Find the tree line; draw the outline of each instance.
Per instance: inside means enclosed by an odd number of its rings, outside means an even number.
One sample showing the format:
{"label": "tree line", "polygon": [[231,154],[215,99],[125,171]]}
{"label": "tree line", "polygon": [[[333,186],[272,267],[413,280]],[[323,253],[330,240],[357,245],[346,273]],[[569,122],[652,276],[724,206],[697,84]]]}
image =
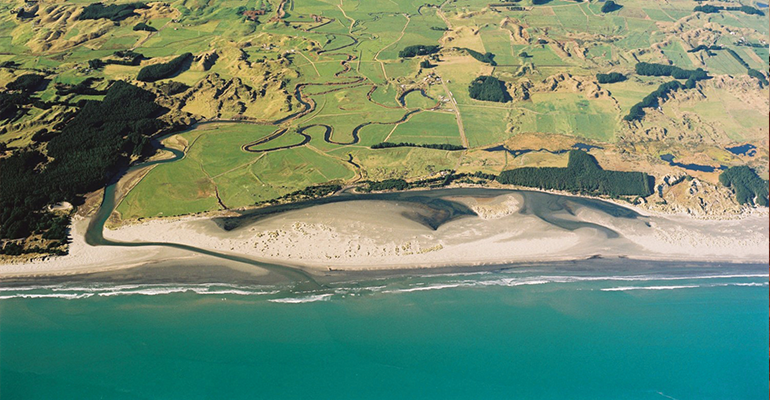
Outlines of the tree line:
{"label": "tree line", "polygon": [[569,191],[569,192],[617,197],[622,196],[638,196],[645,197],[653,194],[654,178],[643,172],[630,172],[603,170],[593,156],[581,150],[570,150],[567,168],[545,167],[526,167],[503,171],[496,179],[500,183],[545,189]]}
{"label": "tree line", "polygon": [[629,121],[641,120],[645,114],[644,108],[657,106],[660,100],[666,99],[672,92],[682,89],[690,89],[695,87],[697,81],[709,78],[707,72],[700,68],[693,70],[686,70],[675,66],[660,64],[641,62],[635,65],[635,70],[637,74],[645,76],[670,76],[676,79],[686,79],[685,85],[677,81],[672,81],[661,84],[655,91],[645,97],[638,103],[631,107],[629,114],[624,117],[624,120]]}
{"label": "tree line", "polygon": [[743,5],[739,7],[728,7],[708,5],[700,5],[695,7],[693,11],[697,12],[712,13],[717,13],[721,11],[739,11],[749,15],[753,15],[764,16],[764,12],[754,7]]}
{"label": "tree line", "polygon": [[450,151],[463,150],[466,148],[458,145],[448,144],[417,144],[409,142],[400,142],[396,143],[390,142],[380,142],[382,143],[375,144],[370,147],[372,149],[397,148],[395,147],[416,147],[434,149],[445,150]]}
{"label": "tree line", "polygon": [[747,74],[751,77],[756,79],[760,81],[760,86],[764,87],[769,84],[766,78],[763,73],[750,67],[748,63],[738,54],[734,50],[727,48],[726,51],[738,62],[745,68],[747,69]]}
{"label": "tree line", "polygon": [[419,180],[411,182],[398,178],[379,181],[366,181],[362,182],[363,186],[360,186],[356,189],[362,192],[383,191],[394,190],[398,191],[419,188],[438,188],[447,186],[453,182],[476,183],[479,181],[490,181],[495,180],[497,176],[479,171],[472,173],[463,173],[457,174],[447,170],[443,176]]}

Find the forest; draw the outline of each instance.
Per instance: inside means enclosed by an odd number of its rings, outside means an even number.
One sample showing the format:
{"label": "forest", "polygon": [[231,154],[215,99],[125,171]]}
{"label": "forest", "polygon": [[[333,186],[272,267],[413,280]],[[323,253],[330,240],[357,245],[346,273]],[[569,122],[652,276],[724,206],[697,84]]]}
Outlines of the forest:
{"label": "forest", "polygon": [[188,52],[181,55],[165,63],[154,64],[143,67],[139,72],[137,76],[137,80],[148,82],[152,82],[170,77],[174,75],[182,69],[186,63],[192,59],[192,54]]}
{"label": "forest", "polygon": [[484,101],[505,102],[511,101],[512,99],[506,88],[505,83],[492,76],[479,76],[470,83],[469,90],[469,94],[471,98]]}
{"label": "forest", "polygon": [[[47,145],[45,155],[39,148],[18,150],[8,157],[0,159],[0,183],[4,189],[0,193],[0,238],[7,239],[25,238],[34,233],[50,231],[55,227],[51,213],[44,211],[44,207],[64,201],[76,204],[80,201],[79,195],[101,188],[116,176],[129,161],[130,155],[138,155],[150,149],[150,136],[169,126],[156,118],[168,111],[154,102],[156,95],[122,81],[117,81],[108,89],[103,101],[88,101]],[[59,235],[52,238],[62,240],[67,238]]]}
{"label": "forest", "polygon": [[503,171],[497,178],[497,181],[503,184],[517,185],[552,190],[562,190],[576,193],[598,195],[604,195],[612,197],[625,196],[637,196],[646,197],[653,193],[654,178],[643,172],[628,172],[605,170],[601,168],[593,156],[581,150],[570,150],[567,168],[545,167],[541,168],[533,167],[526,167]]}
{"label": "forest", "polygon": [[720,174],[719,180],[725,186],[729,187],[735,192],[737,200],[739,204],[744,204],[764,206],[768,206],[768,181],[761,179],[752,169],[747,166],[737,166],[729,168]]}
{"label": "forest", "polygon": [[113,21],[121,21],[127,18],[137,15],[133,10],[149,8],[144,3],[138,2],[133,2],[135,3],[115,4],[106,6],[101,3],[94,3],[86,6],[78,18],[81,20],[98,19],[109,19]]}

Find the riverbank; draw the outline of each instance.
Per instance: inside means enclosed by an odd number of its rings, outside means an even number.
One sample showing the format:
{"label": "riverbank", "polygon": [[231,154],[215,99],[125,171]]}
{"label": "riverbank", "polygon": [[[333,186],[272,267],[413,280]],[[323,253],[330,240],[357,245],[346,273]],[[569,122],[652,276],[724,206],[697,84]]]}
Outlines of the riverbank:
{"label": "riverbank", "polygon": [[[230,231],[223,229],[223,218],[189,217],[172,220],[160,219],[103,231],[106,240],[134,243],[176,243],[214,252],[245,257],[255,261],[299,267],[315,274],[342,271],[405,269],[576,260],[594,257],[654,260],[768,263],[768,214],[764,209],[731,220],[705,220],[673,215],[647,214],[642,210],[587,198],[526,191],[448,189],[405,193],[386,200],[358,196],[352,200],[316,205],[251,219],[244,217]],[[238,264],[234,262],[179,249],[149,244],[141,247],[91,246],[83,239],[89,219],[79,219],[73,223],[70,255],[25,263],[0,266],[0,278],[83,273],[118,269],[163,262],[202,262]],[[451,216],[441,207],[460,208],[469,211]],[[250,271],[267,273],[252,265]]]}

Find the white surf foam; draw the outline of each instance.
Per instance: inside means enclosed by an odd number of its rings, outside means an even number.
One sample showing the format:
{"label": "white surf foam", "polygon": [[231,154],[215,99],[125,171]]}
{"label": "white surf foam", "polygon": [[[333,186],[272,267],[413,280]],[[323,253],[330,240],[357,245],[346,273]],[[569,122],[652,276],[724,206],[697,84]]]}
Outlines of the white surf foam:
{"label": "white surf foam", "polygon": [[291,298],[273,299],[267,300],[270,302],[279,303],[294,304],[307,303],[321,301],[328,301],[334,294],[321,294],[319,295],[313,295],[304,297],[296,298]]}
{"label": "white surf foam", "polygon": [[605,288],[599,289],[602,291],[620,291],[643,290],[673,290],[680,289],[697,288],[702,286],[696,285],[679,285],[677,286],[629,286],[623,287]]}

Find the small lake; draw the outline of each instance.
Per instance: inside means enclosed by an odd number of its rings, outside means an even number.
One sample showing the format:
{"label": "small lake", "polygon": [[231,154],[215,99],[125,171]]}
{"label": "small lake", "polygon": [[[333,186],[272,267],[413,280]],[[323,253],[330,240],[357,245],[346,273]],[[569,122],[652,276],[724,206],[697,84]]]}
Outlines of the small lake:
{"label": "small lake", "polygon": [[675,162],[674,159],[675,157],[671,154],[664,154],[660,156],[661,160],[668,162],[670,166],[675,166],[689,170],[704,172],[713,172],[718,169],[723,170],[728,168],[723,165],[718,166],[720,167],[715,167],[707,165],[693,164],[686,164]]}
{"label": "small lake", "polygon": [[739,146],[729,147],[725,149],[736,155],[745,155],[752,156],[756,155],[756,146],[749,144],[745,144]]}

